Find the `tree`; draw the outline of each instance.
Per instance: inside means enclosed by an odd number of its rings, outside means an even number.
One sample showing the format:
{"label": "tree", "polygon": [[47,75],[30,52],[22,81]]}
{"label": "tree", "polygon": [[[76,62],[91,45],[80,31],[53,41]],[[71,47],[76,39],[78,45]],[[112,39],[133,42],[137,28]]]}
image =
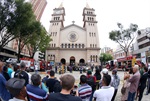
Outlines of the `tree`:
{"label": "tree", "polygon": [[[16,37],[12,31],[12,28],[15,27],[12,19],[15,15],[14,10],[15,12],[15,4],[14,0],[1,0],[0,3],[0,52],[1,50],[7,43],[16,38]],[[10,27],[11,26],[13,27]]]}
{"label": "tree", "polygon": [[110,32],[109,33],[109,38],[114,41],[117,42],[125,53],[126,57],[128,56],[128,52],[131,44],[135,38],[136,37],[136,33],[138,29],[138,25],[134,24],[130,24],[130,27],[127,29],[123,29],[123,25],[121,23],[117,23],[117,24],[119,28],[119,30],[114,30]]}
{"label": "tree", "polygon": [[33,25],[36,20],[34,14],[32,10],[32,5],[29,3],[23,1],[25,0],[15,0],[15,2],[16,6],[15,4],[16,9],[14,13],[15,13],[15,15],[12,19],[14,23],[14,27],[12,26],[8,27],[8,29],[12,27],[13,27],[13,28],[12,32],[16,34],[13,35],[15,35],[18,41],[18,62],[20,58],[21,49],[22,50],[26,43],[26,41],[28,38],[28,37],[32,36],[32,34],[35,30],[35,28],[33,28]]}
{"label": "tree", "polygon": [[[36,51],[38,51],[45,52],[45,51],[49,45],[49,43],[52,39],[50,37],[47,33],[47,32],[43,26],[42,26],[40,22],[36,21],[33,25],[37,26],[34,28],[36,28],[34,32],[31,37],[28,37],[27,44],[28,49],[31,57],[33,58],[34,55]],[[32,47],[32,53],[30,48],[30,47]]]}
{"label": "tree", "polygon": [[103,65],[103,61],[105,65],[105,61],[106,62],[110,60],[113,60],[113,57],[109,54],[105,53],[101,53],[99,59]]}

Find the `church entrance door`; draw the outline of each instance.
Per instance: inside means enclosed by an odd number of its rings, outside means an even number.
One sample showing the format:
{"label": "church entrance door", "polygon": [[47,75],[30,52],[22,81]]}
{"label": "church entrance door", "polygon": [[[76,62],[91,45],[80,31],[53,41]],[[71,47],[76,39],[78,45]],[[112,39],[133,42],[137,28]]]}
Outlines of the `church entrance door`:
{"label": "church entrance door", "polygon": [[85,64],[85,60],[84,59],[80,59],[79,62],[81,64]]}
{"label": "church entrance door", "polygon": [[61,60],[61,63],[65,65],[66,63],[66,61],[63,57]]}
{"label": "church entrance door", "polygon": [[70,58],[70,65],[75,65],[75,58],[76,57],[72,56]]}

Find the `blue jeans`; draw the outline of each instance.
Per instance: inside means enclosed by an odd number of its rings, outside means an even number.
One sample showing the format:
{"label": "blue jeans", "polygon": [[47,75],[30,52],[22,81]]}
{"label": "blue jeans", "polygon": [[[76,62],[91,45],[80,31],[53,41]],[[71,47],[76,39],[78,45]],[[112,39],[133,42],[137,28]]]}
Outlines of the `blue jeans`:
{"label": "blue jeans", "polygon": [[128,100],[126,101],[134,101],[135,95],[136,92],[133,93],[129,92],[128,95]]}
{"label": "blue jeans", "polygon": [[92,93],[90,97],[90,100],[88,101],[93,101],[93,95],[95,91],[92,91]]}

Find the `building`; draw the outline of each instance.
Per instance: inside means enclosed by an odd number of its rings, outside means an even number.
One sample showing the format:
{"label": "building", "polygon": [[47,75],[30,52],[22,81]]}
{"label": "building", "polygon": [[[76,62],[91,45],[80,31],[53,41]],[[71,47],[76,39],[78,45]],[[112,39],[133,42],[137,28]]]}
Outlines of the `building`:
{"label": "building", "polygon": [[100,51],[99,39],[98,34],[97,24],[95,10],[96,9],[90,8],[88,4],[86,6],[83,10],[83,23],[84,21],[83,27],[76,25],[74,21],[70,25],[66,26],[64,26],[65,16],[65,9],[62,4],[57,8],[53,9],[54,13],[53,11],[52,17],[50,22],[50,26],[49,33],[51,36],[51,37],[53,40],[50,44],[49,48],[46,51],[46,55],[45,60],[49,61],[50,62],[52,61],[56,63],[60,63],[60,62],[67,65],[73,64],[77,65],[80,63],[86,63],[98,65],[99,64],[99,60],[98,58]]}
{"label": "building", "polygon": [[145,28],[147,29],[143,29],[139,31],[142,33],[138,33],[136,40],[136,43],[134,45],[134,49],[133,54],[137,55],[135,56],[139,58],[140,58],[141,61],[146,64],[147,62],[150,63],[150,40],[147,35],[150,33],[150,30],[149,32],[150,28]]}
{"label": "building", "polygon": [[101,53],[106,53],[110,50],[112,49],[109,47],[105,47],[101,49]]}
{"label": "building", "polygon": [[32,5],[33,11],[36,17],[36,20],[40,21],[41,18],[45,8],[47,4],[47,1],[45,0],[30,0],[30,2]]}

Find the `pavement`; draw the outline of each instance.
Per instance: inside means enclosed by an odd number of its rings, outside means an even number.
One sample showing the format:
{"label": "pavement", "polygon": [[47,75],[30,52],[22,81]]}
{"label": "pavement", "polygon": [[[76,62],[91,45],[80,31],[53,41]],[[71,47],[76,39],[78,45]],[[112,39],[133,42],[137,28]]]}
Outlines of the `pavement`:
{"label": "pavement", "polygon": [[[118,74],[121,80],[118,91],[116,96],[115,101],[121,101],[121,94],[122,96],[121,92],[121,88],[123,84],[123,82],[124,72],[122,71],[118,71]],[[79,84],[80,76],[81,75],[79,71],[74,71],[71,73],[67,71],[66,74],[70,74],[74,76],[76,81],[75,84],[78,85]],[[142,101],[150,101],[150,93],[149,95],[145,95],[146,91],[146,88],[143,95]],[[49,75],[45,72],[39,72],[39,74],[40,74],[42,78],[46,76],[47,75]],[[54,75],[58,78],[57,79],[59,79],[59,77],[63,74],[56,74]],[[109,71],[110,76],[111,75],[111,71]],[[82,73],[85,74],[86,76],[86,73]],[[137,101],[139,100],[134,100]]]}

